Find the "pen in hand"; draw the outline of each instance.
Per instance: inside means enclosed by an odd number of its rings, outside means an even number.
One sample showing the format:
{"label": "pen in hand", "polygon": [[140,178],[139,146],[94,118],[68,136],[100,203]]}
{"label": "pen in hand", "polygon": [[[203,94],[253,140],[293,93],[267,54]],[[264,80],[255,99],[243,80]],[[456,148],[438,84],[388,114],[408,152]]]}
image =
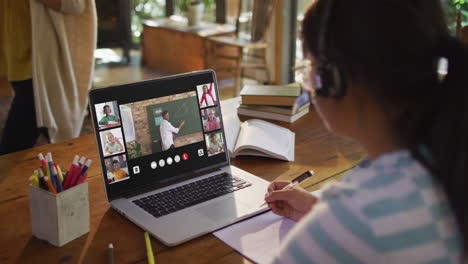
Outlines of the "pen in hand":
{"label": "pen in hand", "polygon": [[[284,186],[281,190],[286,190],[291,189],[302,182],[303,181],[314,175],[314,171],[310,170],[305,172],[294,179],[288,185]],[[268,203],[266,202],[265,202],[261,204],[260,207],[262,207]]]}
{"label": "pen in hand", "polygon": [[108,264],[114,264],[114,248],[112,243],[111,242],[108,246],[107,254],[108,256]]}

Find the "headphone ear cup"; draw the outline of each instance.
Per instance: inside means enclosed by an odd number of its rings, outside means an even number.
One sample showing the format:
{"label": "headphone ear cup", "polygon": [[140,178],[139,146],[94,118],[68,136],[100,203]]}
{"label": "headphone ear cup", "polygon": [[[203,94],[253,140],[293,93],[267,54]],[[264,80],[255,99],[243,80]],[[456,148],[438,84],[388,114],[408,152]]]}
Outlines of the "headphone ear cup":
{"label": "headphone ear cup", "polygon": [[343,96],[345,92],[343,79],[340,70],[336,66],[331,64],[327,64],[327,65],[320,67],[318,70],[321,80],[321,88],[316,91],[318,96],[339,98]]}
{"label": "headphone ear cup", "polygon": [[335,98],[339,98],[345,95],[345,84],[344,79],[342,73],[339,69],[339,68],[334,65],[331,65],[331,71],[333,78],[333,86],[331,86],[330,95],[331,96]]}

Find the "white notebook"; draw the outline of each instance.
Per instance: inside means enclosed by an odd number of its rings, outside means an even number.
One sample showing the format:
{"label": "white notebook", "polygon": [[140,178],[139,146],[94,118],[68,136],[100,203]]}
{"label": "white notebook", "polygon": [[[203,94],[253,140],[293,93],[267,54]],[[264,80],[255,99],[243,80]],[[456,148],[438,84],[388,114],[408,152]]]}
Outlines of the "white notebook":
{"label": "white notebook", "polygon": [[236,156],[243,155],[261,156],[279,159],[289,161],[294,161],[294,157],[295,133],[286,128],[281,127],[266,121],[255,119],[251,119],[241,123],[236,114],[229,114],[223,117],[226,136],[227,146],[231,157],[235,158]]}
{"label": "white notebook", "polygon": [[[269,263],[274,254],[277,253],[286,236],[295,225],[295,221],[276,215],[270,211],[269,212],[262,214],[219,230],[213,233],[218,238],[247,258],[257,263]],[[321,197],[321,190],[318,190],[311,193],[318,197]]]}

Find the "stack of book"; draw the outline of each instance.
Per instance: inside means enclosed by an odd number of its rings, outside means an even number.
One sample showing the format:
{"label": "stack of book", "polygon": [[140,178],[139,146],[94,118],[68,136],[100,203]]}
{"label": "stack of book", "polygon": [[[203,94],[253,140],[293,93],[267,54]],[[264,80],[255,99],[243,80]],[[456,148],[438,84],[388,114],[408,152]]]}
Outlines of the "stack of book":
{"label": "stack of book", "polygon": [[282,86],[268,85],[245,85],[242,90],[241,93],[242,102],[238,109],[238,114],[242,115],[281,121],[291,123],[305,115],[309,112],[310,103],[299,106],[298,110],[293,114],[293,107],[296,100],[302,91],[297,83],[287,85]]}

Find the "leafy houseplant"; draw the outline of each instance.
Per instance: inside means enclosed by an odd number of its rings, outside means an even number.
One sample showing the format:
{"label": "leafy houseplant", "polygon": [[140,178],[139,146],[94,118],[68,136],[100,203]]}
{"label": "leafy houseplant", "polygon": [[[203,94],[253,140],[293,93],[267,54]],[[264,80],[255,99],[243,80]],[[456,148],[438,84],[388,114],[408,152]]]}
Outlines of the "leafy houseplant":
{"label": "leafy houseplant", "polygon": [[214,1],[215,0],[204,0],[200,1],[192,0],[180,0],[175,3],[181,12],[186,13],[188,9],[188,6],[193,3],[204,3],[202,4],[206,7],[204,8],[209,8],[213,5]]}
{"label": "leafy houseplant", "polygon": [[130,0],[130,6],[132,14],[131,17],[131,28],[133,39],[135,43],[139,43],[143,27],[142,24],[142,20],[156,18],[165,16],[165,0]]}
{"label": "leafy houseplant", "polygon": [[444,9],[447,22],[450,32],[454,34],[455,32],[456,23],[455,19],[456,19],[457,12],[460,11],[462,15],[462,26],[464,26],[468,25],[468,0],[442,0],[442,2]]}
{"label": "leafy houseplant", "polygon": [[198,26],[202,20],[204,15],[204,11],[205,5],[210,5],[212,1],[207,0],[203,1],[187,0],[183,0],[178,2],[178,6],[181,11],[186,14],[186,16],[188,20],[188,25],[191,26]]}

